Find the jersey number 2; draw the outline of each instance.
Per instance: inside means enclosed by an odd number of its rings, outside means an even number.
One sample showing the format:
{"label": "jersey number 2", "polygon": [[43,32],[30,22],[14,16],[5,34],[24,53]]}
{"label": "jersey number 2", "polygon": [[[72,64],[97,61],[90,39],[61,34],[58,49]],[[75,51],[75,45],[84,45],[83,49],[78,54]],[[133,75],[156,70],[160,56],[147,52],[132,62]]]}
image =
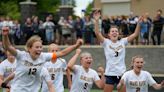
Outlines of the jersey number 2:
{"label": "jersey number 2", "polygon": [[140,88],[138,86],[136,89],[136,92],[140,92]]}

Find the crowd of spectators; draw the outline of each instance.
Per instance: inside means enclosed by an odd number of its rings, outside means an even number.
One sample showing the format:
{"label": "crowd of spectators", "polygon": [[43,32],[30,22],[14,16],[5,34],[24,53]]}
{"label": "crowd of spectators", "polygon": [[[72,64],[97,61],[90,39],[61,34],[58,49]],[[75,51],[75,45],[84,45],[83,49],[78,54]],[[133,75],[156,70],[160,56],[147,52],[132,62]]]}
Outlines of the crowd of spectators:
{"label": "crowd of spectators", "polygon": [[[24,45],[28,38],[29,38],[33,35],[39,35],[42,39],[44,44],[46,45],[52,43],[56,43],[60,45],[69,45],[75,43],[75,40],[79,38],[83,38],[85,43],[85,45],[95,45],[99,44],[96,39],[95,37],[94,30],[93,20],[91,15],[87,15],[82,18],[78,17],[77,16],[74,20],[72,16],[68,16],[68,18],[60,17],[61,18],[57,21],[53,21],[55,20],[52,15],[48,15],[45,19],[45,21],[39,19],[38,16],[34,16],[31,18],[27,18],[25,22],[26,23],[21,23],[17,20],[13,20],[8,17],[4,18],[5,17],[0,17],[0,30],[2,26],[9,26],[10,28],[10,38],[12,43],[16,45]],[[140,36],[135,39],[131,44],[136,44],[149,45],[147,44],[160,45],[161,43],[161,36],[163,28],[164,20],[162,16],[162,10],[158,9],[157,12],[156,16],[154,18],[150,18],[148,13],[143,14],[144,18],[144,22],[140,25],[142,25],[141,28]],[[104,15],[99,22],[100,27],[99,27],[102,33],[107,38],[107,34],[111,26],[116,25],[119,29],[120,35],[121,37],[125,37],[133,33],[136,26],[138,20],[138,16],[137,16],[132,13],[128,16],[123,16],[125,15],[117,16],[113,16],[107,17],[109,16]],[[156,41],[157,38],[157,43]]]}
{"label": "crowd of spectators", "polygon": [[[0,17],[0,29],[4,26],[9,26],[10,30],[9,35],[12,44],[17,45],[24,45],[29,38],[33,35],[38,35],[42,38],[44,46],[45,45],[47,45],[51,43],[55,43],[61,45],[70,45],[75,43],[76,39],[81,38],[84,40],[84,45],[97,45],[99,44],[95,36],[94,31],[94,23],[93,19],[92,14],[91,15],[87,15],[82,18],[78,17],[77,16],[74,20],[72,16],[68,16],[68,18],[60,17],[57,22],[52,15],[48,15],[45,19],[46,20],[41,20],[37,17],[39,16],[34,16],[31,18],[27,18],[25,22],[26,23],[21,23],[17,20],[13,20],[9,17]],[[162,34],[164,22],[164,17],[162,17],[162,10],[158,9],[154,18],[150,18],[148,13],[143,13],[144,21],[141,25],[141,29],[139,37],[138,37],[130,44],[133,45],[139,45],[137,44],[144,45],[161,45]],[[99,26],[100,30],[104,36],[104,37],[108,37],[107,35],[109,30],[111,26],[117,26],[119,29],[120,37],[125,37],[133,33],[137,24],[138,18],[138,16],[137,16],[132,13],[128,16],[123,16],[125,15],[119,16],[111,16],[109,17],[105,15],[99,20]],[[5,55],[1,40],[2,40],[2,36],[0,36],[0,57],[0,61],[7,57],[5,57]],[[1,29],[0,31],[0,35],[1,35]]]}

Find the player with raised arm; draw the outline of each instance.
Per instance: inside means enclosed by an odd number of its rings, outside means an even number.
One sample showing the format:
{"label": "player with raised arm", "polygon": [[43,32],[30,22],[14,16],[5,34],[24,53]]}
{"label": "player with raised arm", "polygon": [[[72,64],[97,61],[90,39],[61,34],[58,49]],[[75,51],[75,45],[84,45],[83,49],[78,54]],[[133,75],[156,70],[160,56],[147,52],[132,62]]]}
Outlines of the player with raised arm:
{"label": "player with raised arm", "polygon": [[[52,60],[48,62],[47,61],[44,65],[45,68],[47,68],[51,77],[51,79],[55,88],[55,91],[58,92],[64,92],[63,77],[65,72],[68,72],[66,71],[67,65],[67,64],[65,60],[66,59],[58,58],[56,60]],[[48,48],[48,52],[59,52],[60,50],[59,46],[53,43],[49,45]],[[42,87],[41,92],[47,92],[48,90],[48,88],[45,82],[45,80],[42,85]],[[68,79],[70,79],[69,77]]]}
{"label": "player with raised arm", "polygon": [[32,36],[26,43],[26,51],[21,51],[17,49],[15,50],[12,45],[11,45],[8,37],[9,29],[8,27],[3,27],[2,30],[2,39],[4,47],[13,55],[16,57],[17,61],[16,71],[15,72],[14,83],[11,87],[11,92],[38,92],[40,88],[41,83],[43,78],[47,81],[49,89],[50,92],[54,92],[55,91],[53,85],[52,86],[52,81],[48,78],[47,73],[48,72],[47,69],[43,68],[44,63],[51,60],[55,60],[56,58],[61,57],[68,54],[69,53],[80,46],[82,44],[82,40],[81,39],[77,40],[76,44],[68,47],[65,49],[59,52],[49,53],[42,52],[43,49],[42,42],[41,38],[38,36]]}
{"label": "player with raised arm", "polygon": [[[137,25],[137,26],[134,33],[125,38],[119,38],[119,32],[117,27],[112,25],[109,31],[108,36],[110,38],[105,38],[101,33],[99,29],[99,20],[101,16],[99,11],[96,11],[93,13],[94,21],[95,34],[97,38],[102,45],[103,46],[106,60],[106,64],[105,73],[106,80],[104,90],[104,92],[112,92],[113,88],[114,90],[114,85],[116,85],[118,84],[120,79],[122,75],[126,70],[125,61],[125,46],[129,44],[127,43],[130,42],[138,36],[140,31],[140,22],[142,22],[142,17],[140,17],[139,22]],[[118,90],[119,92],[121,91],[119,90]]]}
{"label": "player with raised arm", "polygon": [[[98,73],[94,70],[90,68],[93,61],[91,54],[87,52],[83,52],[81,55],[80,55],[81,49],[80,51],[80,49],[77,49],[75,55],[70,59],[68,63],[68,67],[72,72],[73,73],[72,78],[72,85],[70,91],[71,92],[90,92],[90,90],[92,87],[93,83],[95,83],[96,84],[98,88],[103,88],[104,86],[104,73],[103,69],[99,69],[101,73],[101,79],[99,78]],[[79,57],[79,54],[80,56],[80,60],[81,65],[75,65],[76,62],[78,57]]]}

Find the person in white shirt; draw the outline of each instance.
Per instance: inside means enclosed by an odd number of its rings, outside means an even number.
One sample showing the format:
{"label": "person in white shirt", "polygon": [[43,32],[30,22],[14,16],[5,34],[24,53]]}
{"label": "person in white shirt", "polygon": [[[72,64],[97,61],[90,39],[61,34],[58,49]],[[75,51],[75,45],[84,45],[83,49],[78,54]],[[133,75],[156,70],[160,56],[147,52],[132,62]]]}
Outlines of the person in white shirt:
{"label": "person in white shirt", "polygon": [[[12,55],[7,51],[6,50],[7,57],[8,58],[3,61],[2,62],[0,65],[0,85],[2,85],[3,80],[5,80],[13,71],[14,73],[14,71],[16,67],[16,60],[14,56]],[[3,87],[3,92],[8,92],[9,91],[9,87],[8,89],[4,88]]]}
{"label": "person in white shirt", "polygon": [[54,31],[55,25],[51,20],[50,22],[50,17],[48,15],[46,18],[46,22],[43,23],[43,26],[45,30],[45,34],[46,38],[48,44],[53,42],[55,39],[54,40],[55,36],[54,38]]}
{"label": "person in white shirt", "polygon": [[[56,60],[52,60],[48,62],[45,63],[44,66],[48,70],[51,77],[51,79],[55,88],[55,91],[58,92],[64,92],[63,79],[64,73],[68,71],[66,71],[67,65],[67,64],[65,60],[66,59],[58,58]],[[53,44],[53,43],[49,45],[48,48],[48,52],[56,52],[60,51],[59,46],[55,44]],[[48,88],[44,80],[43,82],[41,92],[48,92]]]}
{"label": "person in white shirt", "polygon": [[132,70],[130,70],[124,73],[121,79],[119,84],[117,86],[118,89],[121,89],[121,86],[124,85],[126,86],[126,92],[148,92],[148,85],[152,86],[154,89],[158,90],[163,88],[164,86],[164,79],[160,84],[156,83],[156,82],[148,71],[146,71],[142,70],[144,64],[144,60],[142,56],[138,55],[136,57],[135,55],[132,59]]}
{"label": "person in white shirt", "polygon": [[[105,72],[101,71],[101,79],[99,78],[98,73],[94,70],[90,68],[93,61],[91,54],[87,52],[84,52],[80,55],[80,54],[81,50],[79,49],[77,49],[75,54],[69,61],[67,66],[72,72],[73,73],[72,78],[72,85],[70,91],[71,92],[90,92],[90,90],[92,87],[93,83],[95,83],[99,88],[103,88],[104,84],[104,73]],[[81,65],[75,65],[76,62],[79,55],[81,56],[80,57],[80,61]]]}
{"label": "person in white shirt", "polygon": [[42,80],[42,76],[47,81],[49,89],[50,92],[54,92],[55,91],[51,80],[46,77],[45,77],[48,71],[46,71],[48,70],[43,68],[44,63],[51,60],[51,59],[54,60],[59,57],[61,57],[69,53],[80,46],[81,45],[83,41],[81,39],[77,40],[76,44],[68,47],[65,49],[59,52],[55,53],[48,53],[42,52],[43,49],[42,42],[41,38],[38,36],[32,36],[26,43],[26,51],[22,51],[13,49],[13,47],[10,43],[8,36],[9,28],[7,27],[3,27],[2,30],[2,39],[4,47],[13,55],[15,56],[17,60],[17,64],[15,72],[15,76],[13,81],[14,83],[11,87],[11,92],[37,92],[39,91]]}
{"label": "person in white shirt", "polygon": [[[99,29],[99,21],[101,14],[100,16],[100,12],[96,11],[95,11],[93,15],[94,19],[94,22],[95,34],[97,38],[102,45],[104,49],[106,60],[106,65],[105,74],[106,80],[104,90],[104,92],[112,92],[113,88],[114,90],[114,85],[116,85],[118,84],[122,74],[126,71],[125,60],[125,46],[128,45],[128,42],[131,42],[134,38],[138,36],[140,31],[140,25],[139,23],[142,22],[142,16],[139,20],[139,22],[137,26],[134,33],[125,38],[119,38],[119,32],[117,27],[115,26],[111,27],[109,32],[108,35],[109,39],[104,37]],[[120,91],[119,89],[118,91]]]}

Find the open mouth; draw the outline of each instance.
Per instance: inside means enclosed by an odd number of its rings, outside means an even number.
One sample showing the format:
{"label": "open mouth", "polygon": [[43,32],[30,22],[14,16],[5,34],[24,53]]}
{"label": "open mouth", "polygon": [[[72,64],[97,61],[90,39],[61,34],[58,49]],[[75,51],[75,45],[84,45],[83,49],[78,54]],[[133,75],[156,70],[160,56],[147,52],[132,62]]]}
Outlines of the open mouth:
{"label": "open mouth", "polygon": [[136,67],[139,69],[142,69],[142,67],[140,66]]}
{"label": "open mouth", "polygon": [[87,64],[91,64],[91,62],[87,62]]}
{"label": "open mouth", "polygon": [[34,54],[39,55],[40,55],[40,52],[37,52]]}

